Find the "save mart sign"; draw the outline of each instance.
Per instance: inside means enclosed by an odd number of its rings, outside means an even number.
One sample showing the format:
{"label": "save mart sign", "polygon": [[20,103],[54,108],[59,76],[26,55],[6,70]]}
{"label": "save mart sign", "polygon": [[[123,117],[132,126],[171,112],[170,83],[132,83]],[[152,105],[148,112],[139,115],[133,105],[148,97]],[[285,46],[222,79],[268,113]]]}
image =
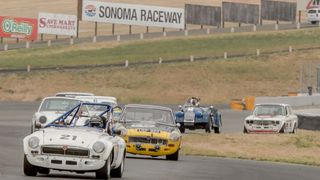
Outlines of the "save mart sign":
{"label": "save mart sign", "polygon": [[8,17],[0,16],[0,23],[1,27],[0,32],[0,37],[9,38],[15,38],[29,40],[37,40],[38,28],[37,22],[38,23],[37,19],[23,18],[12,17]]}

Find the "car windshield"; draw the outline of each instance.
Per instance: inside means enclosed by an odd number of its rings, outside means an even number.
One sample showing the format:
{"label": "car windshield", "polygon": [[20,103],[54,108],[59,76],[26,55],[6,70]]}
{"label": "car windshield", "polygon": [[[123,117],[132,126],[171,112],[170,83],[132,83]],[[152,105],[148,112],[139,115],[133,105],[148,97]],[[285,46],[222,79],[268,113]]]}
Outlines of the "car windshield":
{"label": "car windshield", "polygon": [[124,112],[123,114],[122,121],[129,122],[152,122],[168,124],[173,124],[173,119],[172,114],[170,111],[166,110],[153,109],[149,108],[131,107],[127,107]]}
{"label": "car windshield", "polygon": [[40,111],[67,111],[73,108],[81,102],[77,100],[67,99],[46,99],[42,104]]}
{"label": "car windshield", "polygon": [[[88,109],[89,111],[93,111],[102,112],[106,110],[105,106],[89,106]],[[113,106],[114,108],[115,104],[111,102],[99,102],[99,103],[111,106],[112,108]]]}
{"label": "car windshield", "polygon": [[257,106],[256,106],[254,111],[254,115],[259,116],[264,115],[268,115],[273,116],[280,115],[284,116],[285,114],[284,107],[279,105],[259,105]]}

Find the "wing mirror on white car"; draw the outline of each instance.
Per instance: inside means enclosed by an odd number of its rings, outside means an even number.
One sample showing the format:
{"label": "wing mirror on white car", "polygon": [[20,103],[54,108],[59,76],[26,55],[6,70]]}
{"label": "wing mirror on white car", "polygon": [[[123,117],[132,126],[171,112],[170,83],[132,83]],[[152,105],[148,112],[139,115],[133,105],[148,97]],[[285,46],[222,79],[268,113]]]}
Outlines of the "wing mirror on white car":
{"label": "wing mirror on white car", "polygon": [[117,106],[113,108],[113,110],[112,117],[114,122],[120,122],[121,115],[123,111],[123,109],[119,106]]}
{"label": "wing mirror on white car", "polygon": [[117,123],[116,125],[115,123],[115,125],[112,129],[114,135],[123,136],[125,136],[127,133],[127,129],[122,125]]}
{"label": "wing mirror on white car", "polygon": [[42,125],[39,123],[35,123],[35,128],[38,129],[42,128]]}

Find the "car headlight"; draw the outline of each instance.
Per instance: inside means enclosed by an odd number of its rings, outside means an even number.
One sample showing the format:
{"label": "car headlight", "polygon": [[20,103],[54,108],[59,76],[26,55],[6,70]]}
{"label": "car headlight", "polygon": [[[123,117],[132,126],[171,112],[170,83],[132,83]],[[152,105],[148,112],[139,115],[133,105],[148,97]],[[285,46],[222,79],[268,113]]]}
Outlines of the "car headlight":
{"label": "car headlight", "polygon": [[172,132],[169,137],[170,139],[174,141],[178,141],[180,138],[180,134],[176,132]]}
{"label": "car headlight", "polygon": [[32,137],[28,140],[28,144],[30,148],[34,149],[38,147],[39,147],[39,145],[40,139],[37,137]]}
{"label": "car headlight", "polygon": [[42,116],[39,118],[39,122],[42,124],[45,124],[47,120],[46,116]]}
{"label": "car headlight", "polygon": [[102,153],[104,151],[105,147],[105,146],[102,142],[98,141],[94,143],[93,146],[93,150],[97,153]]}

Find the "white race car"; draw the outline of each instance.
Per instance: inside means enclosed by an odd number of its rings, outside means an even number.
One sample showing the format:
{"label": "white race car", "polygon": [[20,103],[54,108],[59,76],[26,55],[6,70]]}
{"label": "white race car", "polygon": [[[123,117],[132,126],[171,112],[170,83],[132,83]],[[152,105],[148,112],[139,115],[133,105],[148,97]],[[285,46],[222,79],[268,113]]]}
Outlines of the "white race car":
{"label": "white race car", "polygon": [[77,99],[68,97],[58,97],[52,96],[54,97],[47,97],[43,99],[38,109],[34,114],[32,118],[31,125],[31,133],[32,133],[37,130],[39,129],[35,127],[43,127],[63,114],[67,111],[68,111],[78,105],[81,101]]}
{"label": "white race car", "polygon": [[246,133],[295,133],[297,129],[298,125],[298,120],[297,116],[293,113],[291,106],[287,104],[279,104],[276,103],[272,104],[257,104],[254,109],[253,114],[245,118],[244,124],[244,128],[243,132]]}
{"label": "white race car", "polygon": [[94,96],[94,94],[92,93],[76,92],[59,92],[55,94],[55,96],[60,97],[68,97],[83,96]]}
{"label": "white race car", "polygon": [[[43,99],[37,111],[33,116],[31,124],[31,133],[45,126],[50,122],[54,120],[60,116],[67,111],[73,108],[81,102],[101,103],[108,105],[112,107],[117,107],[117,99],[114,97],[104,96],[84,95],[78,96],[74,96],[59,96],[47,97]],[[81,111],[83,117],[99,114],[104,111],[104,107],[94,106],[90,106],[90,108],[84,106]],[[56,93],[59,94],[67,94],[65,93]],[[84,94],[86,93],[81,93]]]}
{"label": "white race car", "polygon": [[[47,125],[42,129],[33,133],[33,134],[26,136],[23,141],[24,155],[24,173],[28,176],[35,176],[38,174],[49,174],[51,169],[55,170],[77,172],[75,173],[96,172],[96,178],[103,179],[107,179],[110,177],[122,177],[126,152],[126,145],[124,140],[121,137],[109,134],[113,132],[120,134],[127,131],[122,127],[111,132],[110,131],[109,121],[106,121],[105,114],[112,111],[111,107],[107,105],[90,103],[81,103],[74,108]],[[87,123],[83,126],[76,126],[78,119],[77,114],[83,106],[92,106],[104,106],[107,110],[97,116],[88,117]]]}
{"label": "white race car", "polygon": [[307,13],[307,19],[310,23],[315,24],[319,23],[320,19],[320,8],[311,8],[313,9],[309,9]]}

